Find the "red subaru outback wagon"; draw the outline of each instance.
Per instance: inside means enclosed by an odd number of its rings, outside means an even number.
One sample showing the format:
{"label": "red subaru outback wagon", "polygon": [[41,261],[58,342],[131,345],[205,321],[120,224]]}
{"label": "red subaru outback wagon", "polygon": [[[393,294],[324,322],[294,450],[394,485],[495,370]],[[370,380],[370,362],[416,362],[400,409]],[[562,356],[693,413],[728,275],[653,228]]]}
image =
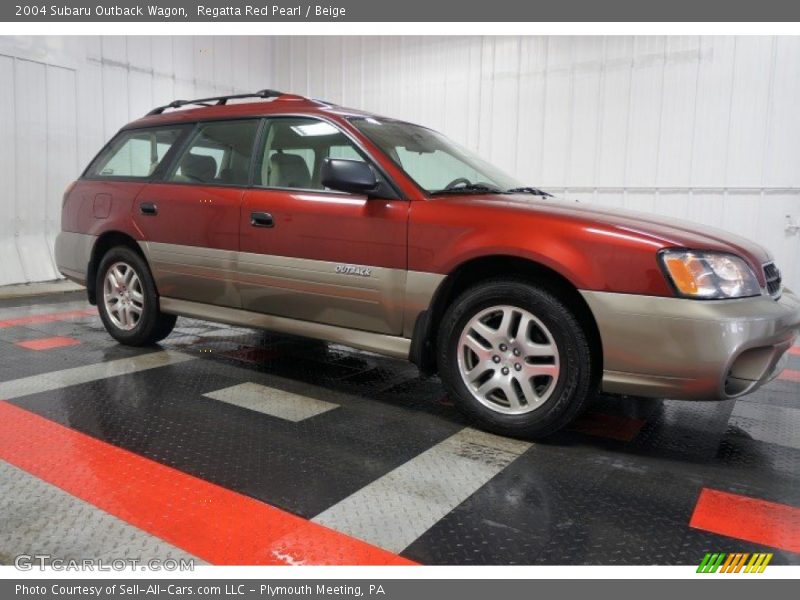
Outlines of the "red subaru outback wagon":
{"label": "red subaru outback wagon", "polygon": [[707,400],[732,398],[751,392],[778,374],[800,326],[800,300],[782,285],[780,273],[766,249],[731,234],[642,214],[601,209],[559,199],[515,180],[438,133],[424,127],[271,90],[256,93],[173,102],[126,126],[108,143],[66,193],[56,255],[61,273],[85,286],[109,333],[124,345],[152,344],[168,336],[180,315],[333,341],[414,362],[424,374],[438,373],[459,408],[483,428],[504,434],[530,437],[548,435],[574,419],[596,391],[644,396]]}

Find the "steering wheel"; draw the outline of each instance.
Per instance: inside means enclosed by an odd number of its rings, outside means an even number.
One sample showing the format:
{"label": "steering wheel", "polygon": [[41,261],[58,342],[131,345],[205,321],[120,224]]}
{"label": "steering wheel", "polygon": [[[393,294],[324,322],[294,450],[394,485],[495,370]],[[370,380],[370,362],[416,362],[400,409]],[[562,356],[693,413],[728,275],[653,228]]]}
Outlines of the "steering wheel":
{"label": "steering wheel", "polygon": [[459,177],[450,182],[445,188],[449,190],[454,188],[461,184],[467,186],[471,184],[471,183],[468,179],[463,177]]}

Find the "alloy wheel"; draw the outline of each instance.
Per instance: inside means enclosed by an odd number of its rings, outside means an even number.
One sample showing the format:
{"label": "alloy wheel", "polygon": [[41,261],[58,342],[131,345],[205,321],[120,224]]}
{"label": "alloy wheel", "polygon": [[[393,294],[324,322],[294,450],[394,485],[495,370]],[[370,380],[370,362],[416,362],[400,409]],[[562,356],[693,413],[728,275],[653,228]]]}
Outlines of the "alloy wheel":
{"label": "alloy wheel", "polygon": [[460,375],[471,394],[483,405],[496,412],[515,415],[528,413],[541,407],[551,396],[558,380],[560,369],[560,357],[558,348],[550,331],[540,320],[529,311],[515,306],[499,305],[482,310],[470,319],[464,328],[458,342],[458,364]]}
{"label": "alloy wheel", "polygon": [[124,262],[115,262],[108,270],[105,277],[103,295],[105,310],[113,325],[119,329],[129,331],[135,328],[142,317],[145,305],[145,300],[141,280],[132,266]]}

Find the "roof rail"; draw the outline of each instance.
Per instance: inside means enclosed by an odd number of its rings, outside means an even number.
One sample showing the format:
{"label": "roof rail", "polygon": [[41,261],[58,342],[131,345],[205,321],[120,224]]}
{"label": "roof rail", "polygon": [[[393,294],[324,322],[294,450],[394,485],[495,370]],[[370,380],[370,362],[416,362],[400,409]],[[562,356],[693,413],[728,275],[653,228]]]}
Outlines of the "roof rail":
{"label": "roof rail", "polygon": [[276,90],[265,89],[252,93],[245,93],[219,96],[189,100],[175,100],[169,104],[157,107],[148,112],[147,116],[162,114],[167,109],[176,109],[188,105],[198,105],[205,106],[218,105],[224,105],[230,100],[234,99],[257,98],[265,99],[278,97],[284,95],[284,93]]}

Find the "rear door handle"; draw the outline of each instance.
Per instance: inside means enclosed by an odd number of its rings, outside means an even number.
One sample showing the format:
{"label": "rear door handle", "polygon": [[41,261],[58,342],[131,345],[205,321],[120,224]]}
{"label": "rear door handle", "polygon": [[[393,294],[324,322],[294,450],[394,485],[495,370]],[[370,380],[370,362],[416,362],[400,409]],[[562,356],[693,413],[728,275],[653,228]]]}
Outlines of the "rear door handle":
{"label": "rear door handle", "polygon": [[263,227],[270,228],[274,227],[274,220],[271,214],[266,212],[252,212],[251,215],[251,221],[250,219],[251,226],[258,227]]}
{"label": "rear door handle", "polygon": [[140,204],[140,213],[143,215],[149,215],[153,216],[158,214],[157,205],[154,203],[149,202],[145,202]]}

